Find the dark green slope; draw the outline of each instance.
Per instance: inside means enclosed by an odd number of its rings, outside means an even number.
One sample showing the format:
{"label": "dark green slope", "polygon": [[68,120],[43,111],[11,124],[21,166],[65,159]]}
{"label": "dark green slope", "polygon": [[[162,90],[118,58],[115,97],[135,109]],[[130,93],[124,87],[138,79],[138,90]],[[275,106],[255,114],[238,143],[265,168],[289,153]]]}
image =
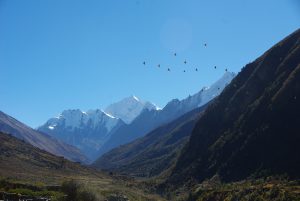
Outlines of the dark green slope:
{"label": "dark green slope", "polygon": [[279,174],[286,174],[293,178],[300,178],[300,112],[300,29],[276,45],[255,61],[245,67],[222,93],[207,109],[196,125],[189,142],[183,150],[171,175],[166,182],[172,185],[181,185],[187,182],[200,182],[217,174],[224,181],[232,181],[244,179],[250,176],[261,176]]}
{"label": "dark green slope", "polygon": [[199,117],[207,106],[205,105],[186,114],[172,122],[162,126],[154,130],[145,136],[132,142],[114,149],[105,154],[96,161],[92,166],[102,169],[106,169],[136,176],[153,176],[158,175],[172,166],[175,162],[180,151],[188,139],[195,124]]}

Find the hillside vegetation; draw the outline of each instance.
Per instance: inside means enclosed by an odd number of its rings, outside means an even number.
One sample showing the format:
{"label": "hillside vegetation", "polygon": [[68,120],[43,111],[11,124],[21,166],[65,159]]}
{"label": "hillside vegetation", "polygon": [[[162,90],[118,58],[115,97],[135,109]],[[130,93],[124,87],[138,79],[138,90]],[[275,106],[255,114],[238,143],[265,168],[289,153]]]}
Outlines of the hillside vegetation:
{"label": "hillside vegetation", "polygon": [[255,61],[247,65],[225,89],[222,93],[207,109],[196,125],[191,136],[190,140],[183,150],[171,175],[165,184],[172,186],[182,186],[186,184],[200,183],[205,180],[218,176],[222,182],[229,182],[243,180],[249,178],[259,178],[271,175],[286,175],[291,179],[299,179],[300,175],[300,134],[300,118],[299,114],[300,108],[300,29],[276,45]]}
{"label": "hillside vegetation", "polygon": [[111,176],[105,173],[83,166],[78,163],[74,163],[67,160],[62,157],[58,157],[24,142],[4,133],[0,133],[0,191],[15,193],[20,193],[26,195],[37,196],[41,195],[50,197],[54,200],[60,200],[66,195],[70,197],[74,193],[79,196],[74,201],[89,201],[85,196],[95,197],[96,201],[109,200],[113,200],[117,198],[124,198],[124,200],[165,200],[160,197],[152,194],[143,190],[145,188],[140,188],[140,183],[131,178],[114,175]]}

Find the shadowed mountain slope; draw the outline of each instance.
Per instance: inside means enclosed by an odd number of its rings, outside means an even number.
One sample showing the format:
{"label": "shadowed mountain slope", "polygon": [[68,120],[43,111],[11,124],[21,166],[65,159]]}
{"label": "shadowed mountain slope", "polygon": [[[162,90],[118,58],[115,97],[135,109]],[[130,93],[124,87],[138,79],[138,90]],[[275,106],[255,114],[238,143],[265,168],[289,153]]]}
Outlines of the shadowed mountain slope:
{"label": "shadowed mountain slope", "polygon": [[196,125],[189,142],[183,150],[171,175],[167,180],[167,184],[176,185],[182,185],[188,182],[199,182],[217,175],[224,181],[234,181],[244,179],[251,176],[262,176],[278,174],[286,174],[292,178],[299,178],[300,174],[300,145],[300,118],[299,114],[300,108],[300,29],[276,45],[255,61],[244,68],[221,94],[207,109]]}
{"label": "shadowed mountain slope", "polygon": [[0,111],[0,131],[6,133],[10,134],[19,139],[23,140],[28,143],[34,146],[44,150],[48,152],[58,156],[62,156],[70,160],[78,162],[82,162],[87,163],[88,159],[76,148],[70,145],[66,144],[47,135],[39,132],[29,127],[10,116]]}
{"label": "shadowed mountain slope", "polygon": [[63,179],[69,176],[77,176],[92,175],[92,171],[89,169],[80,165],[80,164],[71,162],[61,157],[56,156],[38,148],[31,145],[22,140],[16,138],[11,135],[0,132],[0,177],[6,177],[18,179],[26,179],[26,181],[40,181],[45,180],[49,181],[56,180],[59,178]]}
{"label": "shadowed mountain slope", "polygon": [[199,117],[208,105],[205,105],[190,112],[173,121],[154,130],[145,136],[125,145],[123,145],[108,152],[94,162],[93,166],[102,169],[107,169],[135,176],[149,176],[149,177],[157,175],[174,165],[179,152],[188,139],[195,124]]}

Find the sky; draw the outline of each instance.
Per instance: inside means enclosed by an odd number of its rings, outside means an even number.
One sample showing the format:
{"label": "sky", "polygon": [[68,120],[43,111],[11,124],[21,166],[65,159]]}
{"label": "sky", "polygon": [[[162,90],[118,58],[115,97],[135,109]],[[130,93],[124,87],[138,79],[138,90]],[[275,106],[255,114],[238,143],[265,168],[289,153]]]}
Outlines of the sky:
{"label": "sky", "polygon": [[[300,4],[298,0],[168,0],[4,0],[0,0],[0,110],[35,128],[51,117],[56,116],[65,109],[79,109],[84,110],[102,108],[125,97],[134,95],[144,100],[148,100],[162,107],[173,98],[182,99],[197,92],[204,86],[208,86],[221,77],[224,73],[224,69],[238,73],[241,68],[258,57],[275,44],[300,27]],[[200,69],[196,73],[195,68]],[[166,71],[169,67],[171,72]],[[187,72],[183,73],[184,68]]]}

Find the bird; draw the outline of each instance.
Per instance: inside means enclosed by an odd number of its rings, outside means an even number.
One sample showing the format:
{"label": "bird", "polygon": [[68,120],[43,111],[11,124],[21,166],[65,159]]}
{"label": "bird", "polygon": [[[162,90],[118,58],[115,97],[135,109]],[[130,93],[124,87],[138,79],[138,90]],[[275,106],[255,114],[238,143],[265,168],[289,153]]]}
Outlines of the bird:
{"label": "bird", "polygon": [[143,65],[146,65],[146,62],[144,60]]}
{"label": "bird", "polygon": [[227,72],[228,70],[226,67],[225,71]]}
{"label": "bird", "polygon": [[160,68],[160,64],[158,64],[157,67]]}
{"label": "bird", "polygon": [[220,90],[220,87],[218,87],[218,90]]}
{"label": "bird", "polygon": [[185,59],[184,64],[187,64],[187,61]]}
{"label": "bird", "polygon": [[177,56],[177,53],[174,53],[174,56]]}
{"label": "bird", "polygon": [[196,68],[195,71],[198,71],[198,68]]}
{"label": "bird", "polygon": [[169,68],[166,70],[170,71],[170,68]]}
{"label": "bird", "polygon": [[186,71],[187,70],[182,71],[185,73]]}
{"label": "bird", "polygon": [[214,66],[214,69],[218,68],[216,67],[218,66]]}
{"label": "bird", "polygon": [[204,46],[207,47],[207,43],[204,43]]}

